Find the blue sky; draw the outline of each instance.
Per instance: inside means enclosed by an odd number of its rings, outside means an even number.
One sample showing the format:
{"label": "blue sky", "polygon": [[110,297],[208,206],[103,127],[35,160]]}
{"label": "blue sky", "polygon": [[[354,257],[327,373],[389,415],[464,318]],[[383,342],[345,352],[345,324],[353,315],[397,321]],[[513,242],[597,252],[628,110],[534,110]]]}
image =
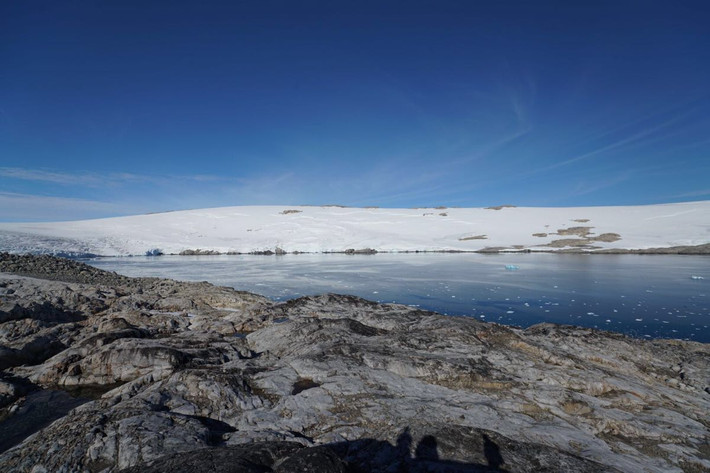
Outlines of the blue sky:
{"label": "blue sky", "polygon": [[710,199],[710,6],[705,2],[669,1],[296,1],[35,1],[1,2],[0,8],[0,220],[65,220],[216,206],[270,204],[335,204],[382,207],[519,205],[524,206],[628,205]]}

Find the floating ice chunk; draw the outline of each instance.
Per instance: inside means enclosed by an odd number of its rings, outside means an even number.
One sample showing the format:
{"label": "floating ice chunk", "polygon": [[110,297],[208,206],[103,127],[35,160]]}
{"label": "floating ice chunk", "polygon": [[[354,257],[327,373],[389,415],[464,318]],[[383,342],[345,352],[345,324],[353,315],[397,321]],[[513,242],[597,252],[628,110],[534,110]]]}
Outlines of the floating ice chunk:
{"label": "floating ice chunk", "polygon": [[510,271],[514,271],[519,269],[519,266],[510,264],[512,265],[507,265],[506,264],[505,269]]}
{"label": "floating ice chunk", "polygon": [[703,276],[693,275],[691,275],[691,279],[696,280],[703,280],[704,278]]}

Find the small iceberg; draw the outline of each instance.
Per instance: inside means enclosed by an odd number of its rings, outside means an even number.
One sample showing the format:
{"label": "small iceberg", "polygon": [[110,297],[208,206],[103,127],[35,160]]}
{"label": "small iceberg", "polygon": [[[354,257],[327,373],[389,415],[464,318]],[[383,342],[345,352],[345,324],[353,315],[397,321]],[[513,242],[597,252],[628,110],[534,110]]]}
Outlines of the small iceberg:
{"label": "small iceberg", "polygon": [[691,279],[696,280],[703,280],[704,278],[703,276],[693,275],[691,275]]}
{"label": "small iceberg", "polygon": [[519,269],[519,266],[515,265],[507,265],[506,264],[505,269],[509,271],[514,271]]}

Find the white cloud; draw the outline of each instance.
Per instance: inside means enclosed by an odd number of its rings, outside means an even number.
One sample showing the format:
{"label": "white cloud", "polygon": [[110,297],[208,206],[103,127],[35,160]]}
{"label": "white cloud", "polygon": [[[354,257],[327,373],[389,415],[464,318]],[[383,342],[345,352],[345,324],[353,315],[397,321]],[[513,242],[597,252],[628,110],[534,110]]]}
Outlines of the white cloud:
{"label": "white cloud", "polygon": [[583,180],[577,183],[577,184],[571,193],[567,197],[575,197],[589,194],[611,187],[615,186],[629,180],[633,177],[633,173],[629,172],[621,172],[623,173],[606,178],[601,178],[597,180],[587,181],[589,180]]}
{"label": "white cloud", "polygon": [[654,137],[659,131],[667,128],[678,121],[682,117],[677,117],[663,123],[622,139],[575,157],[554,164],[547,167],[546,170],[549,170],[568,165],[601,154],[621,148],[629,146],[639,146],[644,144],[648,144],[648,140],[643,140],[648,136]]}
{"label": "white cloud", "polygon": [[672,198],[684,198],[705,197],[710,196],[710,188],[707,189],[697,190],[670,196]]}
{"label": "white cloud", "polygon": [[0,170],[0,176],[13,179],[32,181],[51,182],[66,185],[74,185],[97,186],[101,184],[100,176],[89,174],[80,174],[66,173],[44,170],[9,167],[2,167]]}
{"label": "white cloud", "polygon": [[126,214],[125,206],[105,202],[81,199],[14,193],[0,192],[0,221],[48,221],[73,220],[102,217],[107,215]]}
{"label": "white cloud", "polygon": [[0,167],[0,177],[37,182],[49,182],[62,185],[73,186],[81,186],[93,188],[108,186],[112,187],[131,184],[168,184],[177,181],[206,182],[225,180],[223,177],[203,174],[191,175],[167,175],[161,176],[137,174],[124,172],[103,174],[91,172],[77,172],[73,173],[42,169],[33,169],[13,167]]}
{"label": "white cloud", "polygon": [[[148,176],[126,173],[103,176],[88,173],[76,175],[68,173],[17,168],[0,168],[0,176],[10,177],[38,182],[66,183],[71,193],[52,196],[29,193],[0,192],[0,221],[40,221],[77,220],[164,211],[218,206],[272,204],[283,202],[297,204],[305,201],[313,187],[312,182],[304,182],[291,173],[283,173],[253,177],[223,177],[201,174],[189,176]],[[79,189],[92,189],[86,192]]]}

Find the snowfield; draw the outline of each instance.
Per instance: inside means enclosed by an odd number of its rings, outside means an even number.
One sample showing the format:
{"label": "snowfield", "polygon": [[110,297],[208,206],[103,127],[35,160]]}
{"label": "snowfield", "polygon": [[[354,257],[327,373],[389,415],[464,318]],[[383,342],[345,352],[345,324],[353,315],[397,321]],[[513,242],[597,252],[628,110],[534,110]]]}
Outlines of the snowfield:
{"label": "snowfield", "polygon": [[46,223],[0,223],[0,251],[64,254],[91,254],[107,256],[138,255],[157,249],[167,254],[178,254],[187,250],[244,253],[283,250],[287,252],[338,252],[370,248],[379,251],[476,251],[490,249],[517,251],[524,250],[541,251],[613,249],[641,249],[710,244],[710,201],[697,202],[640,206],[555,208],[496,207],[492,208],[421,208],[415,209],[355,208],[331,206],[243,206],[181,211],[82,221]]}

